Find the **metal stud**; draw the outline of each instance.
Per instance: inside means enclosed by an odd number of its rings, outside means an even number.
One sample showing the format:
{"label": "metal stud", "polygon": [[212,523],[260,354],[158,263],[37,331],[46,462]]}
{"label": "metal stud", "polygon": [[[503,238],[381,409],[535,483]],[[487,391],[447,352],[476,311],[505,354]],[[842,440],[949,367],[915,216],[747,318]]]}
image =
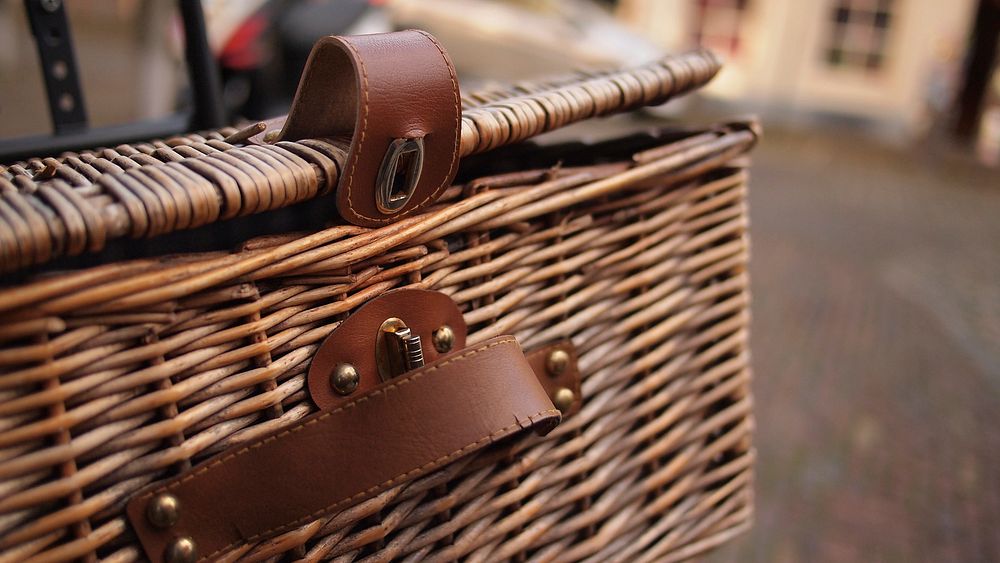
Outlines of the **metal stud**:
{"label": "metal stud", "polygon": [[550,376],[558,376],[564,373],[568,367],[570,362],[570,355],[565,350],[557,349],[550,353],[546,361],[546,368]]}
{"label": "metal stud", "polygon": [[432,339],[435,349],[440,353],[447,353],[453,348],[455,340],[455,333],[451,327],[447,325],[443,325],[434,331],[432,335]]}
{"label": "metal stud", "polygon": [[563,413],[567,412],[572,406],[575,399],[575,395],[572,390],[562,387],[556,390],[553,396],[553,405]]}
{"label": "metal stud", "polygon": [[169,544],[166,549],[164,556],[166,563],[194,563],[198,558],[197,546],[191,537],[181,537]]}
{"label": "metal stud", "polygon": [[176,524],[179,518],[180,504],[179,500],[175,496],[168,494],[160,494],[152,499],[147,506],[146,514],[148,519],[151,524],[159,528],[168,528]]}
{"label": "metal stud", "polygon": [[353,365],[345,363],[341,363],[336,365],[330,377],[330,384],[336,393],[343,395],[348,395],[354,391],[358,386],[360,379],[360,375],[357,369]]}

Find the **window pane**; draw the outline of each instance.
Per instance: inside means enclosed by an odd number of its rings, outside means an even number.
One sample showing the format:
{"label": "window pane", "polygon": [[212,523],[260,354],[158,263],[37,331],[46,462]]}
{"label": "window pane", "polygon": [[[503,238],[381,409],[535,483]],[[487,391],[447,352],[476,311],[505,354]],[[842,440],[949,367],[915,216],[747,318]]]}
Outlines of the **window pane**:
{"label": "window pane", "polygon": [[874,71],[880,70],[884,66],[886,36],[892,20],[891,9],[894,5],[893,0],[831,0],[827,35],[828,43],[825,52],[825,60],[829,66]]}

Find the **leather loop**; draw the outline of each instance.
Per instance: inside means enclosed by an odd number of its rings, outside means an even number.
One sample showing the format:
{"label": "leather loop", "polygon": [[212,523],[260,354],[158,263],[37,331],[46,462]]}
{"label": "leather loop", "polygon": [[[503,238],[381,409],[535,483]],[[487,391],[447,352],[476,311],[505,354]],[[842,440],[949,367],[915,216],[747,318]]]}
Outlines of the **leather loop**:
{"label": "leather loop", "polygon": [[[401,32],[345,37],[330,36],[319,40],[312,50],[287,119],[278,138],[282,140],[343,137],[350,138],[350,150],[340,178],[337,195],[337,206],[342,218],[357,225],[375,227],[394,221],[433,202],[447,188],[456,173],[460,146],[461,106],[458,83],[452,63],[439,43],[426,32],[411,30]],[[401,182],[416,181],[407,200],[389,213],[379,209],[376,197],[378,176],[384,164],[392,169],[382,170],[391,186],[393,173],[406,176]],[[390,158],[397,141],[419,141],[421,146],[422,165],[410,169]]]}
{"label": "leather loop", "polygon": [[[166,548],[179,537],[192,539],[201,558],[213,559],[233,547],[272,537],[372,497],[394,485],[420,477],[449,462],[530,428],[543,435],[560,422],[559,411],[555,409],[513,337],[503,336],[453,354],[385,383],[334,410],[319,412],[252,443],[224,453],[179,476],[141,491],[127,504],[127,515],[150,560],[163,561]],[[180,503],[175,520],[164,528],[154,526],[147,518],[150,503],[161,494],[170,494]]]}

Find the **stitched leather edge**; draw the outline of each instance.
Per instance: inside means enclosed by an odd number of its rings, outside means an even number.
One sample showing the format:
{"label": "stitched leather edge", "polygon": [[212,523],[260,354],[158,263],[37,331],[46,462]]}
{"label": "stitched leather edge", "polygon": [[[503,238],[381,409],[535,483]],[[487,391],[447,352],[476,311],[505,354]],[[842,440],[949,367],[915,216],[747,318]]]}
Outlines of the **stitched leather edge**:
{"label": "stitched leather edge", "polygon": [[[243,543],[249,543],[263,537],[282,533],[337,509],[372,493],[381,491],[406,478],[411,475],[438,467],[460,457],[468,450],[475,449],[482,444],[490,442],[517,427],[524,428],[530,424],[525,425],[523,421],[518,421],[466,445],[448,454],[419,467],[396,476],[366,490],[321,509],[288,524],[267,530],[230,544],[202,558],[204,560],[212,557]],[[527,417],[528,423],[533,423],[535,419],[547,415],[557,415],[561,413],[556,409],[545,409]]]}
{"label": "stitched leather edge", "polygon": [[355,216],[378,222],[383,222],[357,212],[353,205],[352,189],[354,184],[355,171],[363,150],[367,131],[368,111],[369,98],[368,93],[368,80],[367,69],[358,50],[348,38],[342,38],[341,43],[348,47],[352,53],[354,59],[359,66],[362,81],[361,88],[362,98],[361,111],[359,118],[360,135],[355,152],[354,146],[350,152],[351,168],[347,176],[347,184],[346,188],[348,208]]}
{"label": "stitched leather edge", "polygon": [[[336,415],[346,412],[364,402],[377,399],[385,400],[393,390],[426,376],[448,365],[465,361],[486,350],[505,345],[519,346],[515,338],[504,338],[466,351],[456,356],[403,377],[393,383],[316,417],[271,436],[261,439],[230,454],[215,460],[168,484],[148,491],[136,498],[143,502],[156,495],[175,489],[190,480],[218,469],[229,462],[270,442],[291,434]],[[545,409],[471,442],[452,452],[416,468],[395,476],[363,491],[283,525],[260,532],[233,542],[199,559],[201,562],[242,544],[252,542],[264,536],[271,536],[282,533],[373,493],[383,490],[413,474],[437,468],[473,449],[502,437],[517,427],[524,428],[532,426],[539,417],[560,415],[558,409]]]}
{"label": "stitched leather edge", "polygon": [[397,221],[406,216],[425,207],[430,202],[435,201],[448,186],[455,173],[461,146],[460,138],[461,128],[461,103],[457,78],[454,67],[443,48],[437,40],[427,32],[420,30],[407,30],[414,31],[428,39],[437,49],[441,55],[449,72],[455,104],[455,111],[459,118],[455,133],[454,151],[447,176],[437,188],[421,202],[403,212],[384,218],[371,217],[357,211],[353,206],[352,191],[355,167],[360,157],[367,127],[368,93],[368,83],[367,74],[363,60],[355,47],[345,38],[343,43],[349,46],[356,59],[359,63],[362,71],[364,98],[362,106],[364,111],[364,122],[361,126],[361,136],[358,143],[357,156],[352,158],[352,164],[347,187],[347,194],[348,208],[356,216],[375,223],[384,224]]}

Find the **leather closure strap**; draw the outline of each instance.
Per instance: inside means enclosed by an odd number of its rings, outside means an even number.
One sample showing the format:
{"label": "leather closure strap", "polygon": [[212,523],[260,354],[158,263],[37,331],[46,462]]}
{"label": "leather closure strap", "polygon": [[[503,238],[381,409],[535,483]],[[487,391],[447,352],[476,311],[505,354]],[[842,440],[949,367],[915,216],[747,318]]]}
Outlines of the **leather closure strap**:
{"label": "leather closure strap", "polygon": [[350,139],[350,150],[340,175],[337,196],[337,206],[341,217],[360,226],[377,227],[396,220],[433,202],[447,188],[456,173],[460,148],[461,106],[458,82],[452,63],[438,42],[426,32],[411,30],[402,32],[344,37],[331,36],[320,39],[311,52],[287,119],[279,136],[280,141],[325,137]]}
{"label": "leather closure strap", "polygon": [[582,406],[581,379],[576,350],[570,340],[563,340],[551,344],[529,350],[525,354],[527,359],[540,383],[555,405],[561,411],[563,422],[576,414]]}
{"label": "leather closure strap", "polygon": [[[322,411],[241,448],[216,457],[179,476],[141,492],[127,504],[127,514],[150,560],[161,562],[167,549],[195,547],[200,559],[213,559],[234,546],[265,539],[370,498],[393,485],[420,477],[449,462],[530,428],[543,435],[559,423],[560,417],[513,337],[503,336],[456,353],[384,383],[333,410]],[[156,517],[155,503],[166,499],[176,508],[168,522]]]}
{"label": "leather closure strap", "polygon": [[[311,398],[323,410],[334,408],[373,388],[381,381],[377,364],[376,338],[381,324],[389,318],[399,318],[422,340],[424,362],[430,363],[451,352],[465,348],[467,326],[456,303],[447,295],[439,292],[412,288],[402,288],[389,291],[365,304],[340,324],[325,340],[315,354],[307,372],[307,384]],[[346,395],[338,394],[330,383],[337,366],[347,364],[358,373],[357,386]],[[440,350],[435,338],[435,331],[447,329],[451,340]]]}
{"label": "leather closure strap", "polygon": [[[369,301],[341,323],[327,338],[316,352],[307,372],[307,384],[311,398],[321,410],[334,409],[378,385],[381,380],[377,364],[379,351],[376,342],[380,327],[390,318],[400,319],[421,341],[423,359],[430,363],[453,351],[465,348],[467,327],[459,307],[449,296],[440,292],[407,287],[389,291]],[[542,387],[566,420],[581,409],[581,375],[578,368],[576,351],[571,341],[562,340],[525,351],[524,355]],[[338,379],[339,370],[346,368],[353,377],[347,382]]]}

